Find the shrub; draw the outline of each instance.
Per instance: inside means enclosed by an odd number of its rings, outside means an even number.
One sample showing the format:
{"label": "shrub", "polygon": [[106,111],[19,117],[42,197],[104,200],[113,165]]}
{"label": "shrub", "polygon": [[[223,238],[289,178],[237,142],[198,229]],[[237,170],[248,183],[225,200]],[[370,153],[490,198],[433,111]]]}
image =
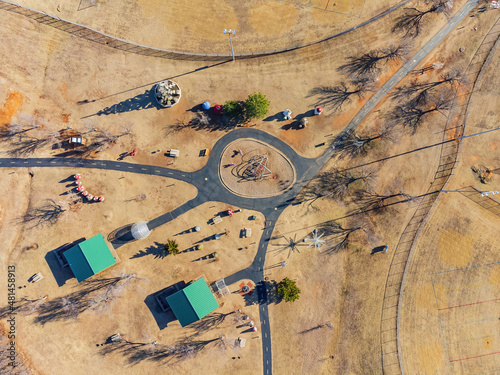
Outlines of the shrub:
{"label": "shrub", "polygon": [[177,255],[180,251],[179,252],[179,247],[178,243],[174,240],[167,240],[167,243],[165,244],[165,248],[168,253],[173,255]]}
{"label": "shrub", "polygon": [[223,108],[222,110],[224,115],[228,116],[230,118],[236,118],[242,115],[243,111],[243,109],[242,105],[239,101],[233,100],[229,100],[224,103]]}
{"label": "shrub", "polygon": [[269,107],[270,103],[266,96],[259,92],[257,92],[248,96],[247,100],[245,102],[245,114],[247,119],[260,118],[264,117],[268,112]]}
{"label": "shrub", "polygon": [[300,294],[301,290],[297,287],[296,282],[288,278],[284,278],[277,286],[278,296],[283,299],[287,302],[292,301],[292,302],[298,299]]}

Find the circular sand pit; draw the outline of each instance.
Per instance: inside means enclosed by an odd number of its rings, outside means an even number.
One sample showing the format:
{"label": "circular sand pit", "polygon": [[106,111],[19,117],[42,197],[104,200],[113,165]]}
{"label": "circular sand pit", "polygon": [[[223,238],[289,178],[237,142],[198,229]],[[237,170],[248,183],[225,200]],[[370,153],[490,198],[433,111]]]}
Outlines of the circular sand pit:
{"label": "circular sand pit", "polygon": [[280,195],[291,187],[295,181],[296,176],[294,167],[290,161],[280,152],[274,148],[262,142],[252,139],[240,139],[229,144],[223,151],[219,168],[219,175],[222,182],[226,188],[235,194],[246,197],[252,197],[259,198]]}

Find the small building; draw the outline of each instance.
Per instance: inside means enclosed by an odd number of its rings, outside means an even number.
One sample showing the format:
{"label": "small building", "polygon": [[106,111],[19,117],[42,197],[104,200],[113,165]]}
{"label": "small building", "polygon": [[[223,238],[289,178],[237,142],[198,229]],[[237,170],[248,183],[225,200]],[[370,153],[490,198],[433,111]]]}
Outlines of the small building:
{"label": "small building", "polygon": [[192,282],[187,286],[181,290],[167,297],[166,300],[169,306],[180,323],[182,327],[186,326],[201,319],[219,307],[219,305],[206,282],[203,278],[197,280]]}
{"label": "small building", "polygon": [[111,252],[102,234],[98,234],[82,242],[77,244],[64,252],[63,254],[76,278],[80,282],[108,268],[116,263],[116,259]]}

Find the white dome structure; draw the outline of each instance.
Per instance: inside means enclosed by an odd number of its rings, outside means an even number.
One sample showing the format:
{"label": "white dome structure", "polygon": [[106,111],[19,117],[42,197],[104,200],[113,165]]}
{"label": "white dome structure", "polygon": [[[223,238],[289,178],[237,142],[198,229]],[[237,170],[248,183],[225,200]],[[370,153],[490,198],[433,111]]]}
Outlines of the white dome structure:
{"label": "white dome structure", "polygon": [[131,230],[132,235],[136,240],[143,239],[147,238],[150,235],[151,231],[147,226],[147,222],[143,221],[136,223],[132,225]]}
{"label": "white dome structure", "polygon": [[155,87],[155,97],[159,105],[165,108],[171,107],[178,103],[181,97],[181,90],[177,83],[173,81],[169,80],[165,80],[158,83]]}

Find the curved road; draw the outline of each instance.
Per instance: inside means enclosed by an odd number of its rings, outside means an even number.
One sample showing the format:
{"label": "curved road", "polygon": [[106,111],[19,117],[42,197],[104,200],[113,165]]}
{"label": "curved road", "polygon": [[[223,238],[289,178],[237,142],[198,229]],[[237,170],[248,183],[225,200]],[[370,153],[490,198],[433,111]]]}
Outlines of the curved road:
{"label": "curved road", "polygon": [[[435,35],[374,94],[354,117],[336,139],[321,156],[315,159],[308,159],[300,156],[288,145],[279,139],[265,132],[250,128],[234,130],[223,137],[215,144],[205,167],[195,172],[185,172],[168,168],[115,161],[50,158],[0,158],[0,168],[27,167],[51,167],[92,168],[168,177],[191,183],[198,189],[198,196],[173,210],[149,221],[148,226],[152,229],[167,223],[187,211],[207,201],[218,201],[261,212],[266,217],[266,224],[253,262],[249,267],[225,278],[229,285],[243,278],[247,278],[256,282],[259,297],[264,375],[272,374],[271,334],[269,325],[267,292],[263,271],[267,247],[276,222],[280,215],[296,196],[305,184],[313,178],[334,153],[336,145],[348,132],[354,130],[396,84],[418,65],[428,53],[448,35],[453,29],[471,10],[479,0],[469,0],[449,21],[439,32]],[[224,188],[218,177],[219,160],[224,149],[229,143],[240,138],[254,138],[271,145],[285,154],[295,167],[297,175],[297,181],[290,190],[279,196],[263,198],[245,198],[236,195]]]}

